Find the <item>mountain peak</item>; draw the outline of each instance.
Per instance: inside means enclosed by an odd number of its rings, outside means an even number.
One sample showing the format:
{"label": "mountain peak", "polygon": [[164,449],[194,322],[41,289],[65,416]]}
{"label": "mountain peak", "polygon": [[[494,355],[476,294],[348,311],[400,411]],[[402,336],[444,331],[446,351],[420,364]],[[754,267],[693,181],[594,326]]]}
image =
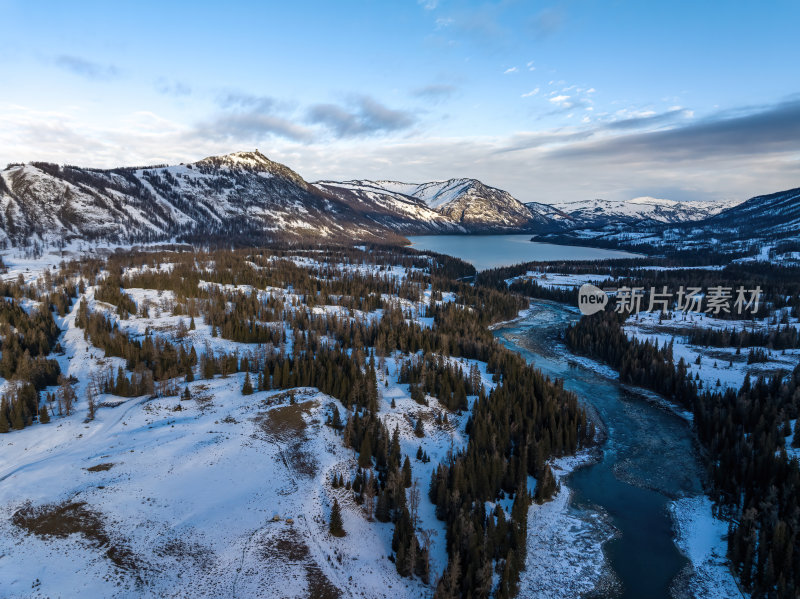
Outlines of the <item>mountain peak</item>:
{"label": "mountain peak", "polygon": [[206,157],[196,162],[196,166],[205,164],[217,166],[238,167],[253,169],[263,169],[271,167],[275,163],[269,159],[257,149],[253,151],[238,151],[225,154]]}
{"label": "mountain peak", "polygon": [[257,149],[253,151],[239,151],[217,156],[207,157],[193,164],[201,170],[205,169],[218,170],[225,169],[233,171],[245,171],[270,176],[274,176],[289,180],[308,191],[309,186],[305,180],[297,173],[283,164],[273,161],[268,158]]}

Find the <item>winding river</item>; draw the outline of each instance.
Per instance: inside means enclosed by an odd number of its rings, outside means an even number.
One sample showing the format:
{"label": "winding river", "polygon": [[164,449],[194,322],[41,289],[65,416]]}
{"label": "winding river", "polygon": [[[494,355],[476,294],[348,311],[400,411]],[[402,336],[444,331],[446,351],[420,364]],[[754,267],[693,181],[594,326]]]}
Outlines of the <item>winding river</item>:
{"label": "winding river", "polygon": [[614,583],[596,591],[594,596],[639,599],[673,598],[687,595],[686,581],[691,568],[687,559],[675,546],[673,526],[667,506],[673,499],[701,495],[703,472],[687,421],[671,411],[627,389],[611,376],[602,374],[603,368],[591,368],[591,363],[573,357],[560,340],[559,334],[569,322],[578,319],[579,313],[559,304],[534,300],[529,315],[498,329],[494,333],[506,346],[520,354],[550,377],[563,379],[565,388],[574,391],[602,423],[606,438],[599,460],[570,474],[564,482],[573,491],[568,510],[579,517],[594,513],[610,520],[617,533],[604,547],[606,561],[612,572],[610,578]]}

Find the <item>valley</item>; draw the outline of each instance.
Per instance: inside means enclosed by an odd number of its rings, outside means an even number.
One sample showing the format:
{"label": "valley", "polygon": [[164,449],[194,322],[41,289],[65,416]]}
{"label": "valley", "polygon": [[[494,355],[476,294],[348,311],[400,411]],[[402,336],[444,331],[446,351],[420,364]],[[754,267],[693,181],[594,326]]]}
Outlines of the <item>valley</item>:
{"label": "valley", "polygon": [[[308,182],[258,153],[237,153],[179,166],[97,172],[37,164],[6,168],[4,305],[0,421],[1,554],[13,572],[11,596],[51,596],[68,584],[88,595],[123,596],[452,597],[473,594],[497,597],[704,597],[759,596],[775,553],[746,561],[758,538],[735,531],[743,506],[727,478],[731,451],[746,464],[773,446],[774,485],[790,485],[796,450],[797,393],[775,391],[800,360],[800,296],[790,242],[754,235],[749,246],[691,256],[692,238],[717,218],[670,203],[644,201],[567,211],[523,205],[508,194],[468,179],[417,185],[383,181]],[[662,284],[760,288],[762,314],[688,313],[675,303],[665,311],[621,315],[612,308],[580,319],[577,288],[590,282],[610,291],[630,285],[652,294]],[[725,425],[708,407],[748,396],[753,385],[768,398],[760,445],[728,445],[712,430]],[[787,200],[780,193],[727,209],[737,211]],[[653,236],[665,227],[682,236],[680,249]],[[232,236],[234,248],[219,248],[214,240]],[[748,518],[767,518],[766,512],[751,507]],[[789,252],[768,266],[760,260]]]}
{"label": "valley", "polygon": [[[574,442],[550,452],[545,465],[532,460],[524,491],[500,480],[486,498],[488,508],[519,519],[519,493],[536,498],[525,512],[526,559],[505,585],[519,597],[549,597],[598,592],[612,596],[723,597],[739,591],[726,566],[728,525],[712,516],[707,475],[692,438],[693,414],[673,400],[618,379],[614,371],[564,345],[564,330],[580,316],[574,306],[505,294],[570,298],[587,280],[606,286],[617,277],[720,277],[725,269],[663,270],[614,265],[641,264],[643,259],[594,250],[591,261],[536,262],[481,272],[473,286],[454,281],[475,272],[471,265],[444,254],[471,255],[456,248],[464,237],[447,236],[425,249],[228,250],[205,253],[179,246],[133,251],[108,248],[86,255],[76,246],[26,258],[22,249],[6,253],[6,296],[34,315],[46,294],[61,293],[54,316],[59,332],[54,353],[40,355],[55,362],[62,376],[42,382],[39,414],[23,399],[20,372],[3,380],[2,468],[4,561],[13,565],[15,596],[29,585],[45,596],[68,580],[88,594],[159,596],[181,584],[173,596],[244,596],[275,591],[278,580],[294,579],[284,596],[442,596],[452,584],[453,555],[436,479],[473,451],[496,452],[497,446],[474,447],[476,409],[484,402],[503,402],[497,379],[502,367],[487,335],[490,324],[498,341],[557,383],[567,405],[581,404]],[[736,391],[747,377],[773,377],[796,366],[800,352],[785,332],[800,324],[795,307],[775,312],[768,294],[762,319],[720,320],[705,315],[640,313],[625,324],[627,338],[666,345],[704,388]],[[424,562],[399,571],[398,516],[378,517],[382,492],[393,502],[391,462],[409,464],[413,485],[403,493]],[[484,349],[460,341],[435,350],[439,330],[484,294],[495,306],[477,322]],[[315,356],[362,363],[349,392],[328,375],[298,370],[311,347]],[[748,331],[753,343],[770,343],[763,360],[754,360],[749,340],[744,351],[699,345],[685,336],[712,331]],[[377,415],[375,434],[397,437],[397,458],[390,458],[357,440],[358,421]],[[334,498],[339,503],[345,536],[339,539],[327,531]],[[462,390],[435,382],[449,363],[466,383]],[[506,240],[483,236],[475,259]],[[654,443],[670,448],[668,463],[642,448]],[[550,261],[575,248],[548,247]],[[358,354],[324,354],[342,344]],[[631,502],[638,506],[636,523],[625,516]],[[648,562],[630,561],[648,547]],[[504,263],[502,248],[493,261],[480,267]],[[493,558],[493,569],[510,561]],[[792,445],[793,420],[785,444]]]}
{"label": "valley", "polygon": [[0,128],[0,599],[800,599],[800,115],[795,42],[800,3],[783,0],[764,7],[750,3],[520,2],[485,0],[380,2],[70,3],[1,0]]}

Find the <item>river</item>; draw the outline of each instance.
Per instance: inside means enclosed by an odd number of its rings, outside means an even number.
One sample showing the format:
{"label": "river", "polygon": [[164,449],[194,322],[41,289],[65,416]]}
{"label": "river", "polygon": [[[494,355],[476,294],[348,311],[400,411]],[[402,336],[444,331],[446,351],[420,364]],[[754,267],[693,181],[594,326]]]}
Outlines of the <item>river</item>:
{"label": "river", "polygon": [[[616,534],[598,529],[595,534],[607,536],[601,540],[606,572],[603,585],[588,596],[652,599],[694,596],[690,588],[693,569],[676,545],[674,526],[668,507],[675,499],[702,496],[702,467],[687,420],[664,406],[619,384],[613,373],[590,361],[572,356],[559,339],[559,332],[580,314],[560,304],[535,300],[527,317],[496,329],[495,334],[502,342],[552,378],[562,378],[565,388],[575,392],[602,424],[606,438],[598,459],[589,465],[575,470],[563,480],[571,492],[567,509],[571,517],[589,525],[609,521]],[[520,596],[544,596],[540,593],[526,593],[524,577]],[[585,558],[577,552],[577,561]]]}
{"label": "river", "polygon": [[[575,392],[601,430],[604,441],[593,455],[567,461],[561,482],[565,489],[548,506],[533,506],[530,519],[543,530],[529,530],[529,568],[522,576],[520,597],[596,597],[622,599],[682,599],[688,597],[740,597],[725,561],[724,524],[711,518],[711,506],[701,489],[704,473],[688,418],[651,393],[622,386],[615,372],[602,364],[572,355],[559,338],[560,332],[580,315],[576,310],[554,302],[534,300],[526,317],[495,329],[495,336],[552,379],[563,379],[565,388]],[[491,235],[483,236],[412,236],[412,246],[456,256],[474,265],[479,270],[530,261],[592,260],[638,256],[610,250],[532,243],[527,235]]]}

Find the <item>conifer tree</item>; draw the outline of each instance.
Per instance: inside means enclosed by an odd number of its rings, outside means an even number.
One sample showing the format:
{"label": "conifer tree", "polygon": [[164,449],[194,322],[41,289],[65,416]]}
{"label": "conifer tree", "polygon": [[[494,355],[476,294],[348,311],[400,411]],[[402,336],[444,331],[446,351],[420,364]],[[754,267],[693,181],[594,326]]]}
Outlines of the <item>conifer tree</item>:
{"label": "conifer tree", "polygon": [[15,409],[12,415],[11,423],[14,429],[19,430],[23,429],[25,426],[25,422],[21,410]]}
{"label": "conifer tree", "polygon": [[[48,409],[46,403],[40,408],[39,419],[40,423],[45,424],[50,423],[50,417]],[[2,420],[3,416],[0,414],[0,432],[5,432],[2,429]]]}
{"label": "conifer tree", "polygon": [[375,510],[375,518],[382,522],[389,522],[391,518],[391,507],[388,489],[384,489],[378,494],[378,498]]}
{"label": "conifer tree", "polygon": [[434,595],[434,599],[458,599],[461,595],[460,589],[461,575],[461,562],[460,555],[457,550],[451,557],[445,570],[437,585]]}
{"label": "conifer tree", "polygon": [[334,503],[331,510],[329,528],[329,532],[333,535],[339,537],[343,537],[346,533],[343,527],[340,508],[338,501],[338,499],[334,499]]}
{"label": "conifer tree", "polygon": [[403,486],[406,488],[410,487],[412,483],[412,472],[409,458],[406,456],[403,464],[402,471],[402,476]]}
{"label": "conifer tree", "polygon": [[365,434],[360,449],[359,462],[358,460],[359,466],[363,468],[370,467],[372,464],[371,457],[372,459],[372,450],[369,435]]}
{"label": "conifer tree", "polygon": [[247,372],[245,378],[243,386],[241,391],[242,395],[249,395],[253,394],[253,387],[250,379],[249,372]]}

